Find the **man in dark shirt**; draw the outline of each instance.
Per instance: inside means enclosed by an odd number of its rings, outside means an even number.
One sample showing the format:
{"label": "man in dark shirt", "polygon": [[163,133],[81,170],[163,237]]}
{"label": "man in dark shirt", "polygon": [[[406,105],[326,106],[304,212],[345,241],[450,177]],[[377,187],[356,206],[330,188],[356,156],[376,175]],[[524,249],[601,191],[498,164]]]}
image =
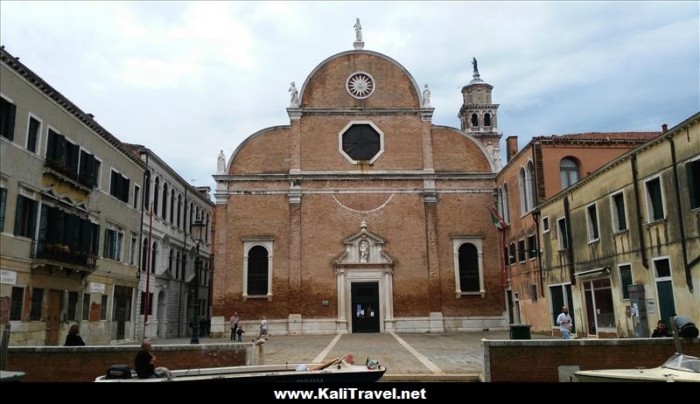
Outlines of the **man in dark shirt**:
{"label": "man in dark shirt", "polygon": [[137,373],[138,378],[151,378],[155,377],[155,357],[151,353],[152,345],[150,339],[145,338],[142,343],[141,349],[137,354],[135,358],[135,369]]}

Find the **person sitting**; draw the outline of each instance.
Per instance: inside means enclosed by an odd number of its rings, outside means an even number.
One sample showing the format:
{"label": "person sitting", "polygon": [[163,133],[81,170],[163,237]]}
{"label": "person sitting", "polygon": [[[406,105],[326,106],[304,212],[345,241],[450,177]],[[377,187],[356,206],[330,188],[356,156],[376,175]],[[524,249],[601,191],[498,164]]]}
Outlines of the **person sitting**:
{"label": "person sitting", "polygon": [[79,333],[79,328],[78,324],[75,324],[70,327],[69,332],[66,337],[64,346],[84,346],[86,345],[82,338],[78,335]]}
{"label": "person sitting", "polygon": [[151,353],[152,348],[152,344],[150,339],[145,338],[141,345],[141,350],[137,354],[135,358],[135,368],[138,378],[144,379],[147,378],[155,378],[155,357]]}
{"label": "person sitting", "polygon": [[678,336],[685,338],[695,338],[699,336],[699,331],[695,324],[687,317],[673,313],[673,320],[676,324],[678,331]]}
{"label": "person sitting", "polygon": [[669,331],[666,326],[665,322],[663,320],[659,320],[657,323],[657,328],[653,330],[652,336],[653,338],[660,337],[671,337],[671,335]]}

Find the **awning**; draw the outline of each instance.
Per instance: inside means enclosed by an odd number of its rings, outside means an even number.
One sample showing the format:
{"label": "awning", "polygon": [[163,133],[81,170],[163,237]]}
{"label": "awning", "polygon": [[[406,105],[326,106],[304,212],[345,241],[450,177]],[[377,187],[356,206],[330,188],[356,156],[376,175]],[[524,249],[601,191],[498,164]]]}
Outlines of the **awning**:
{"label": "awning", "polygon": [[610,274],[610,267],[607,266],[583,271],[575,272],[575,277],[579,279],[583,279],[592,278],[596,277]]}

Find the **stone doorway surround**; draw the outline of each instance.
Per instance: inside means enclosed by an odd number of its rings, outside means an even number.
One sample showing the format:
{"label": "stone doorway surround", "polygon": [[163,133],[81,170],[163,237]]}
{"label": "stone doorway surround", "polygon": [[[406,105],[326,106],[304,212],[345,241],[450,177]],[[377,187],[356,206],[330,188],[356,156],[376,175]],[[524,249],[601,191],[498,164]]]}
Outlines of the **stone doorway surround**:
{"label": "stone doorway surround", "polygon": [[352,284],[356,282],[377,282],[379,289],[379,332],[385,333],[395,331],[395,319],[393,313],[393,269],[395,260],[388,254],[383,251],[384,239],[368,231],[367,224],[363,221],[360,226],[360,232],[350,236],[344,240],[345,250],[333,263],[337,282],[337,304],[338,310],[335,330],[339,333],[349,333],[352,328]]}

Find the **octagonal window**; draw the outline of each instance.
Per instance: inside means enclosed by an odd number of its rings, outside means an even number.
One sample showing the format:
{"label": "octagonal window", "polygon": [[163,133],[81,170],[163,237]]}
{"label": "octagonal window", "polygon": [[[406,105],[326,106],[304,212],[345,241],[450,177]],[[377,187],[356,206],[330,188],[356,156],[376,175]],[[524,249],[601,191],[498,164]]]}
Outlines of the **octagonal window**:
{"label": "octagonal window", "polygon": [[363,162],[373,163],[383,150],[383,134],[373,123],[366,121],[352,122],[345,127],[340,133],[340,145],[342,154],[349,160],[354,163]]}

